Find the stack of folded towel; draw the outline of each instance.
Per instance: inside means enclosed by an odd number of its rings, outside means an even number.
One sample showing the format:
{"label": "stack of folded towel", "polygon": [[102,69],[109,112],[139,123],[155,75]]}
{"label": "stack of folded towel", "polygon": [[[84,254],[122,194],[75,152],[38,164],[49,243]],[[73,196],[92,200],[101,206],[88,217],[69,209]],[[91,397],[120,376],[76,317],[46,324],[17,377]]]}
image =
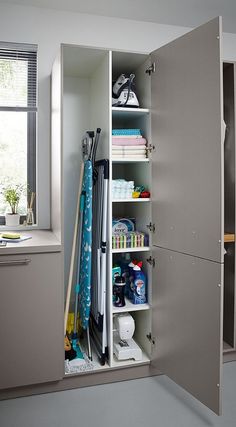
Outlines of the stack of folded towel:
{"label": "stack of folded towel", "polygon": [[144,159],[147,157],[146,144],[146,139],[142,137],[140,129],[112,129],[112,156],[114,159],[119,158],[131,158]]}

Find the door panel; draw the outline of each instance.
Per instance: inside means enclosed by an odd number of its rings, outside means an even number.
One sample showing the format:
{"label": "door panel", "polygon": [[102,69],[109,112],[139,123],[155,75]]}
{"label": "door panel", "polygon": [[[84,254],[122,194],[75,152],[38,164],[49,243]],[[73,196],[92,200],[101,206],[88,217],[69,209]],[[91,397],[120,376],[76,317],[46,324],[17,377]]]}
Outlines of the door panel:
{"label": "door panel", "polygon": [[63,378],[64,370],[63,315],[63,291],[61,266],[62,264],[61,253],[41,253],[43,254],[17,255],[1,255],[0,260],[0,290],[1,294],[0,301],[0,337],[1,343],[0,366],[0,389],[59,380]]}
{"label": "door panel", "polygon": [[156,225],[156,231],[153,237],[153,243],[158,246],[216,261],[223,262],[223,156],[222,131],[222,66],[220,56],[220,47],[221,29],[219,17],[152,53],[152,60],[156,65],[156,71],[152,75],[152,112],[151,116],[152,130],[152,141],[156,149],[152,157],[153,186],[152,191],[153,220]]}
{"label": "door panel", "polygon": [[179,253],[160,248],[153,248],[153,255],[156,262],[156,266],[153,271],[154,275],[153,280],[153,335],[156,339],[155,353],[152,358],[155,366],[207,406],[217,413],[221,412],[221,375],[222,353],[222,325],[223,265],[221,264]]}

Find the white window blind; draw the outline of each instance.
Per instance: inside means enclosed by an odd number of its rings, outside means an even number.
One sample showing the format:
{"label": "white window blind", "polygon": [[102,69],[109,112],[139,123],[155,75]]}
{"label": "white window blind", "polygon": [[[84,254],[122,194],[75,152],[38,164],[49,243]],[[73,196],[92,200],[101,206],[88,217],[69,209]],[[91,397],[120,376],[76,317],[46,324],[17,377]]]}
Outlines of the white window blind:
{"label": "white window blind", "polygon": [[[14,43],[6,43],[0,41],[0,157],[1,161],[0,174],[0,225],[5,223],[5,213],[9,211],[9,206],[4,197],[4,189],[10,187],[21,189],[21,195],[18,207],[18,212],[21,216],[21,222],[23,221],[27,211],[27,191],[36,192],[36,134],[37,112],[37,45]],[[33,207],[35,219],[37,219],[36,205],[35,202]]]}
{"label": "white window blind", "polygon": [[0,111],[4,110],[27,111],[37,111],[37,45],[6,43],[0,42]]}

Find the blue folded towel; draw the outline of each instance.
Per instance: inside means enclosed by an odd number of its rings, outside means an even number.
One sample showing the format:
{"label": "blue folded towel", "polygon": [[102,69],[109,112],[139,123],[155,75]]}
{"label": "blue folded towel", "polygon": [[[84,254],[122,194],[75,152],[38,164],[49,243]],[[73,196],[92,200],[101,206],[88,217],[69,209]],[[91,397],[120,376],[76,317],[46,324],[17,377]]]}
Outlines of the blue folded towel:
{"label": "blue folded towel", "polygon": [[113,129],[112,131],[112,135],[116,136],[123,135],[141,135],[141,133],[140,129]]}

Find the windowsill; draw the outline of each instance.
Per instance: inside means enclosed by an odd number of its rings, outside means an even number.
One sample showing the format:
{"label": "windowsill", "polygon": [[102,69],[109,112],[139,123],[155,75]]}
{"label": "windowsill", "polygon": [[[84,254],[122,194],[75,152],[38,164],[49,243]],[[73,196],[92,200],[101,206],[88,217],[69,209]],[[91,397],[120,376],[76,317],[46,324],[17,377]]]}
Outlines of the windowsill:
{"label": "windowsill", "polygon": [[21,225],[12,227],[4,225],[0,225],[0,232],[2,231],[4,232],[9,230],[10,231],[20,231],[35,230],[39,230],[39,226],[36,224],[35,224],[31,226],[27,226]]}

